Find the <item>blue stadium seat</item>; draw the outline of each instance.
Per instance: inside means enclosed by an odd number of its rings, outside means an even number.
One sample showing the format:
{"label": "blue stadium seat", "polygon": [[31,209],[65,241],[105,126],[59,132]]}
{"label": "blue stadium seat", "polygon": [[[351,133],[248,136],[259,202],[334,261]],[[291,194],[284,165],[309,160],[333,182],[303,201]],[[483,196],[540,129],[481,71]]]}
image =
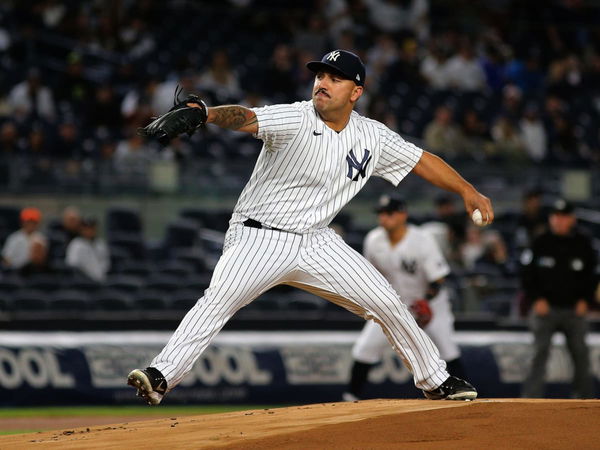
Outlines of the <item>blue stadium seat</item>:
{"label": "blue stadium seat", "polygon": [[170,275],[160,274],[156,274],[146,280],[145,289],[152,289],[160,291],[169,293],[175,291],[181,287],[181,281],[178,277],[174,277]]}
{"label": "blue stadium seat", "polygon": [[192,308],[196,303],[200,297],[196,291],[184,289],[181,289],[174,292],[171,297],[169,303],[169,308],[175,310],[188,310]]}
{"label": "blue stadium seat", "polygon": [[133,308],[140,311],[153,310],[163,310],[167,308],[168,303],[168,299],[170,299],[170,295],[163,292],[158,291],[154,290],[143,289],[135,294],[133,298]]}
{"label": "blue stadium seat", "polygon": [[56,291],[62,287],[61,278],[55,274],[38,273],[40,274],[33,274],[27,277],[26,282],[27,287],[33,289],[37,289],[42,290],[48,292]]}
{"label": "blue stadium seat", "polygon": [[126,293],[135,293],[143,287],[145,283],[143,278],[135,276],[129,275],[113,274],[108,276],[104,283],[103,283],[105,287],[115,291]]}
{"label": "blue stadium seat", "polygon": [[59,290],[51,294],[48,303],[49,309],[53,311],[83,311],[88,309],[90,305],[90,298],[88,293],[82,291],[71,289],[65,289],[63,290]]}
{"label": "blue stadium seat", "polygon": [[132,296],[120,291],[108,288],[100,290],[93,295],[92,302],[92,306],[94,310],[105,311],[127,311],[132,309]]}
{"label": "blue stadium seat", "polygon": [[28,289],[22,289],[14,293],[13,308],[14,311],[36,311],[41,312],[47,310],[50,299],[50,294],[44,292],[44,291]]}

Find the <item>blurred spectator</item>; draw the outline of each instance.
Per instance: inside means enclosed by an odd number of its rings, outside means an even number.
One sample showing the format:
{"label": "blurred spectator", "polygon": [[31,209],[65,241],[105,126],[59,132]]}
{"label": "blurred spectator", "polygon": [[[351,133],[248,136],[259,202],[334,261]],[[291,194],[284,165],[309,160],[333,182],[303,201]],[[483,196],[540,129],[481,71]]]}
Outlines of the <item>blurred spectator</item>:
{"label": "blurred spectator", "polygon": [[5,121],[0,127],[0,157],[12,157],[16,156],[20,153],[21,147],[19,143],[19,134],[18,129],[15,123],[11,121]]}
{"label": "blurred spectator", "polygon": [[460,249],[463,266],[468,270],[473,270],[477,264],[481,263],[502,268],[507,261],[508,257],[508,253],[506,245],[501,235],[495,230],[489,229],[485,230],[473,224],[469,223],[466,228],[465,240]]}
{"label": "blurred spectator", "polygon": [[441,105],[435,111],[434,119],[430,123],[426,125],[424,132],[424,139],[427,149],[438,155],[445,157],[452,158],[464,155],[464,141],[462,133],[460,129],[455,123],[453,119],[453,113],[449,106]]}
{"label": "blurred spectator", "polygon": [[82,55],[76,52],[72,52],[67,56],[66,67],[66,72],[62,75],[55,91],[57,100],[61,109],[72,112],[79,113],[81,109],[92,96],[93,89],[90,81],[86,78]]}
{"label": "blurred spectator", "polygon": [[521,116],[522,106],[522,92],[516,85],[508,84],[502,89],[502,103],[499,115],[503,115],[511,121],[513,125],[517,124]]}
{"label": "blurred spectator", "polygon": [[201,73],[198,82],[199,89],[210,94],[214,104],[225,104],[239,101],[242,95],[237,74],[231,67],[228,54],[224,49],[218,49],[213,53],[210,65],[208,69]]}
{"label": "blurred spectator", "polygon": [[97,220],[92,217],[86,217],[81,220],[80,232],[80,236],[73,239],[67,247],[66,254],[66,264],[80,271],[91,279],[100,282],[105,280],[107,272],[110,268],[110,260],[108,248],[104,240],[97,236]]}
{"label": "blurred spectator", "polygon": [[399,48],[398,57],[389,67],[382,78],[386,80],[386,83],[393,83],[400,82],[410,84],[412,89],[417,89],[421,86],[426,85],[426,79],[422,76],[420,68],[421,63],[419,58],[417,41],[414,38],[410,37],[402,40]]}
{"label": "blurred spectator", "polygon": [[85,116],[88,122],[88,126],[94,131],[99,127],[104,127],[108,129],[119,129],[122,124],[122,120],[120,112],[120,103],[111,85],[107,84],[103,84],[95,89],[93,97],[89,99]]}
{"label": "blurred spectator", "polygon": [[523,144],[529,159],[535,162],[542,162],[546,157],[548,144],[546,131],[543,123],[540,118],[538,107],[534,105],[530,105],[525,108],[524,114],[519,122],[519,127]]}
{"label": "blurred spectator", "polygon": [[493,141],[492,155],[498,157],[502,160],[517,164],[521,164],[526,161],[527,155],[525,151],[525,146],[518,129],[508,117],[501,115],[492,126],[491,133]]}
{"label": "blurred spectator", "polygon": [[514,84],[525,94],[536,94],[542,89],[544,81],[544,73],[541,67],[539,55],[536,51],[530,50],[525,59],[514,59],[508,63],[505,72],[507,82]]}
{"label": "blurred spectator", "polygon": [[328,41],[327,38],[327,26],[321,13],[313,14],[308,15],[305,25],[296,32],[293,44],[295,48],[301,48],[318,55],[324,53],[326,49]]}
{"label": "blurred spectator", "polygon": [[391,0],[364,0],[365,5],[369,8],[369,17],[371,22],[378,30],[389,33],[398,33],[402,32],[416,35],[421,40],[425,40],[429,35],[429,22],[428,18],[429,6],[428,0],[409,0],[405,1]]}
{"label": "blurred spectator", "polygon": [[22,209],[20,214],[21,228],[8,236],[2,250],[2,262],[5,267],[13,269],[20,269],[30,262],[31,254],[31,242],[35,239],[40,239],[45,241],[44,235],[38,231],[42,219],[42,215],[39,209],[31,207]]}
{"label": "blurred spectator", "polygon": [[458,211],[454,197],[448,195],[444,193],[437,196],[435,200],[435,212],[432,217],[425,219],[421,227],[433,235],[442,250],[445,257],[453,267],[458,267],[462,266],[462,261],[460,253],[460,247],[464,239],[464,212]]}
{"label": "blurred spectator", "polygon": [[551,63],[548,71],[547,86],[547,93],[553,94],[566,101],[570,100],[580,92],[583,86],[583,75],[580,58],[574,54],[570,54],[562,58],[556,60]]}
{"label": "blurred spectator", "polygon": [[420,68],[420,73],[427,81],[431,87],[437,90],[446,90],[449,86],[450,80],[450,76],[448,72],[448,57],[444,50],[439,45],[431,44],[429,51],[421,63]]}
{"label": "blurred spectator", "polygon": [[11,109],[11,114],[20,121],[28,119],[43,119],[49,121],[53,121],[55,117],[55,108],[53,95],[51,89],[42,84],[41,74],[39,68],[31,68],[28,72],[26,80],[13,87],[9,93],[8,98],[8,103]]}
{"label": "blurred spectator", "polygon": [[285,44],[278,44],[273,51],[269,64],[265,71],[263,80],[262,91],[271,99],[276,103],[282,103],[291,102],[296,100],[296,91],[297,87],[295,78],[296,68],[294,61],[294,54],[291,48]]}
{"label": "blurred spectator", "polygon": [[492,140],[487,124],[481,119],[476,111],[472,109],[468,109],[463,115],[462,128],[462,132],[464,139],[463,145],[465,152],[471,155],[477,160],[483,159],[490,151]]}
{"label": "blurred spectator", "polygon": [[517,217],[515,234],[514,232],[516,248],[522,249],[531,245],[532,241],[546,230],[547,224],[547,215],[543,208],[542,201],[542,191],[536,187],[528,190],[523,194],[521,204],[521,210]]}
{"label": "blurred spectator", "polygon": [[547,362],[554,333],[561,330],[565,335],[567,346],[574,363],[573,395],[577,398],[590,398],[594,396],[592,379],[590,373],[589,350],[585,341],[587,329],[586,316],[593,299],[596,282],[594,271],[596,267],[596,255],[589,238],[577,230],[573,205],[560,198],[554,204],[549,217],[549,230],[535,239],[530,249],[523,252],[521,260],[523,266],[522,275],[523,288],[526,298],[532,305],[530,323],[534,338],[534,356],[530,371],[523,385],[522,396],[527,397],[543,397]]}
{"label": "blurred spectator", "polygon": [[78,208],[74,206],[67,206],[63,211],[61,217],[61,221],[58,227],[53,230],[62,234],[64,238],[65,244],[70,243],[75,237],[79,236],[79,233],[82,219],[81,214]]}
{"label": "blurred spectator", "polygon": [[151,162],[155,156],[153,149],[149,147],[142,137],[137,134],[133,128],[127,129],[127,137],[119,142],[116,147],[113,159],[115,169],[120,175],[129,176],[143,176],[146,174]]}
{"label": "blurred spectator", "polygon": [[48,255],[48,244],[45,238],[37,235],[30,240],[29,255],[29,261],[18,271],[22,276],[27,277],[36,274],[42,274],[44,273],[49,274],[54,273],[54,270],[50,263]]}
{"label": "blurred spectator", "polygon": [[447,71],[449,82],[449,86],[460,91],[473,92],[480,92],[484,90],[486,85],[485,80],[485,74],[476,56],[472,46],[469,42],[464,41],[461,45],[458,53],[450,58],[447,63]]}
{"label": "blurred spectator", "polygon": [[148,94],[151,98],[151,108],[153,115],[162,114],[167,111],[173,106],[175,99],[175,94],[177,89],[181,89],[179,96],[182,100],[190,94],[197,94],[198,86],[197,87],[198,77],[196,71],[189,69],[185,69],[178,77],[178,79],[168,79],[160,83],[155,84],[152,77],[147,84],[146,89],[141,98],[138,98],[138,104],[144,105],[143,101]]}
{"label": "blurred spectator", "polygon": [[84,155],[83,144],[79,133],[80,127],[75,123],[74,119],[68,118],[61,122],[58,126],[56,140],[52,144],[52,155],[58,157],[68,159],[76,159],[80,158]]}
{"label": "blurred spectator", "polygon": [[373,46],[368,50],[366,58],[367,67],[367,71],[369,75],[369,85],[371,89],[378,89],[379,84],[382,77],[386,72],[389,66],[391,73],[390,76],[396,79],[400,78],[393,72],[396,72],[395,68],[391,68],[390,66],[398,60],[399,56],[399,51],[395,41],[390,34],[382,33],[377,35]]}

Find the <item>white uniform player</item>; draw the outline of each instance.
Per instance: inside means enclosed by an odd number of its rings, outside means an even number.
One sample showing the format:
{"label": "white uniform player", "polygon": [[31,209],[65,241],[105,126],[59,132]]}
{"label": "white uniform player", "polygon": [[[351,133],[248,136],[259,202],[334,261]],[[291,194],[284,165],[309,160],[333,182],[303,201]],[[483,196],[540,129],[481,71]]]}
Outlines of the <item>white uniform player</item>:
{"label": "white uniform player", "polygon": [[312,101],[250,109],[237,105],[208,108],[208,122],[227,128],[252,133],[264,143],[253,172],[235,207],[225,239],[223,253],[215,268],[209,288],[185,317],[163,350],[153,360],[148,368],[132,370],[127,380],[149,404],[158,404],[166,393],[177,385],[191,369],[193,364],[235,312],[278,283],[293,285],[319,295],[363,317],[381,323],[388,338],[414,376],[415,385],[430,399],[474,399],[478,393],[469,383],[449,375],[435,345],[419,327],[392,287],[377,270],[327,226],[344,205],[358,193],[371,175],[377,175],[397,184],[412,170],[426,180],[462,195],[468,211],[478,208],[494,218],[490,202],[440,159],[405,141],[381,123],[362,117],[353,111],[354,104],[362,94],[365,75],[364,66],[356,55],[342,50],[335,50],[307,66],[316,73]]}
{"label": "white uniform player", "polygon": [[[380,226],[370,231],[365,238],[363,248],[364,257],[375,266],[391,284],[405,304],[411,309],[414,303],[426,299],[432,314],[431,319],[423,328],[439,350],[441,358],[447,362],[448,370],[452,375],[463,376],[460,360],[460,351],[454,339],[454,319],[447,289],[442,286],[443,279],[450,273],[450,268],[433,236],[419,227],[407,223],[408,216],[404,202],[400,198],[386,195],[381,198],[377,210],[380,222]],[[389,343],[382,329],[376,322],[368,320],[352,350],[354,362],[348,389],[343,396],[345,400],[355,400],[360,397],[371,367],[382,360],[383,353]]]}

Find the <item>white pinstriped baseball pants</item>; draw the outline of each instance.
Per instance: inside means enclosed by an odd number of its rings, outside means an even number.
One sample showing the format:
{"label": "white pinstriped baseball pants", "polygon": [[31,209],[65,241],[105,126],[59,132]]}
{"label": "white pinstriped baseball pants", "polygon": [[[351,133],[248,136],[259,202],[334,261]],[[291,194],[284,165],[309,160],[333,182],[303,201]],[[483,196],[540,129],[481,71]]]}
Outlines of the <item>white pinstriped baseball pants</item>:
{"label": "white pinstriped baseball pants", "polygon": [[164,348],[151,362],[151,366],[160,370],[167,380],[169,389],[174,388],[192,368],[194,363],[234,313],[277,284],[290,284],[321,296],[367,319],[371,318],[381,325],[391,344],[413,374],[416,387],[425,390],[435,389],[448,378],[445,365],[432,341],[418,326],[387,280],[365,259],[345,243],[333,230],[326,228],[304,234],[298,234],[246,227],[241,224],[232,224],[226,235],[223,253],[215,268],[209,288],[184,318]]}

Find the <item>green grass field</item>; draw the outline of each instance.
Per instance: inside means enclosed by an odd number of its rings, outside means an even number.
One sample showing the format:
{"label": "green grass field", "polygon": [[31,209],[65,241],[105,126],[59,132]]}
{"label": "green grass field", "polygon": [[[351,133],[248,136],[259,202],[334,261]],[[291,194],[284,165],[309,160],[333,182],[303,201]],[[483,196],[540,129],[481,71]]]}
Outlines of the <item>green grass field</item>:
{"label": "green grass field", "polygon": [[[169,406],[151,407],[143,406],[84,406],[62,407],[21,407],[0,409],[0,421],[4,419],[29,418],[33,419],[40,418],[90,417],[106,416],[123,417],[155,416],[160,417],[165,416],[213,414],[258,409],[269,409],[287,406],[288,405],[214,405],[192,406]],[[36,432],[41,429],[15,429],[13,430],[0,430],[0,435]]]}

